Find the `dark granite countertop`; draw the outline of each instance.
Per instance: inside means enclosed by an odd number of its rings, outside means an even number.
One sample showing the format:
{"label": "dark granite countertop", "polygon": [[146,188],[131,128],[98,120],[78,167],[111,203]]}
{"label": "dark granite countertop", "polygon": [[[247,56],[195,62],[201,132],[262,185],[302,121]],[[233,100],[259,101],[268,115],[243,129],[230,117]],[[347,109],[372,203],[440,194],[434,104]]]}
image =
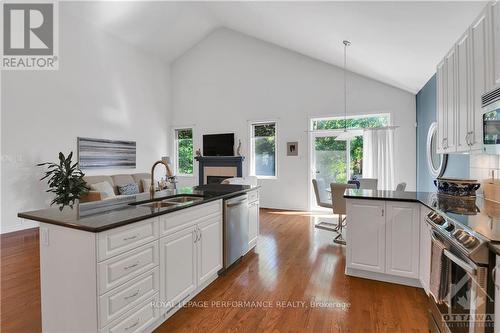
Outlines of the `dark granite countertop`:
{"label": "dark granite countertop", "polygon": [[457,197],[429,192],[415,192],[407,191],[403,192],[391,191],[379,191],[356,189],[348,189],[345,193],[344,197],[350,199],[384,200],[393,201],[397,201],[418,202],[462,224],[466,226],[490,240],[490,249],[500,255],[500,203],[479,197]]}
{"label": "dark granite countertop", "polygon": [[413,202],[419,202],[429,207],[430,208],[434,208],[431,206],[433,198],[432,198],[436,196],[436,193],[428,192],[398,191],[390,191],[358,189],[346,189],[344,196],[345,198],[354,199],[382,200],[398,201]]}
{"label": "dark granite countertop", "polygon": [[[61,226],[92,232],[99,232],[142,220],[216,200],[230,198],[259,188],[246,185],[228,185],[216,184],[214,185],[205,185],[191,188],[191,187],[182,188],[177,190],[167,190],[156,192],[154,198],[151,200],[149,193],[142,193],[135,195],[116,199],[112,199],[94,202],[76,204],[73,208],[66,207],[61,211],[58,207],[19,213],[18,217]],[[162,208],[156,208],[139,205],[151,201],[158,201],[182,195],[188,195],[202,197],[203,199],[191,203]]]}

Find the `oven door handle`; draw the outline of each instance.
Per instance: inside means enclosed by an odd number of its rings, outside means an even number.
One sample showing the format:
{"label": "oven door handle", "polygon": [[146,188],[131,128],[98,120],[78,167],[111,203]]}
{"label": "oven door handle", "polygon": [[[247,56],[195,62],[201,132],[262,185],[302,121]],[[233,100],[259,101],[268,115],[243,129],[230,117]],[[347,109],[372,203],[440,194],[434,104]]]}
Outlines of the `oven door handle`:
{"label": "oven door handle", "polygon": [[476,276],[477,272],[477,266],[473,264],[468,263],[458,257],[445,248],[443,252],[445,256],[456,264],[472,276]]}

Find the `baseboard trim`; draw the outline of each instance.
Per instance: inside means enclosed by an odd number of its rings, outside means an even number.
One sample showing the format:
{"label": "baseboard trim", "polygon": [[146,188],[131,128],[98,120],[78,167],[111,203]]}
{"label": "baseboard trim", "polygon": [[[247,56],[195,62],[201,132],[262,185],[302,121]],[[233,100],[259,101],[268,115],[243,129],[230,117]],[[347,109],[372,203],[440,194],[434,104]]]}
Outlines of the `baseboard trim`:
{"label": "baseboard trim", "polygon": [[423,288],[419,280],[418,279],[402,277],[390,275],[382,273],[372,272],[366,271],[350,268],[346,268],[346,275],[356,277],[362,278],[384,282],[398,284],[412,287]]}

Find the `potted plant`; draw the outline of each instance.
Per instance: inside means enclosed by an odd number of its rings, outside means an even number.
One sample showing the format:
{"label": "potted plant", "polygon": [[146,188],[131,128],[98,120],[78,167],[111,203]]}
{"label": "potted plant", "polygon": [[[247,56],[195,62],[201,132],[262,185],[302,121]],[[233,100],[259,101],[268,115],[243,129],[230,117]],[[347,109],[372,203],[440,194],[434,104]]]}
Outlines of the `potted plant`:
{"label": "potted plant", "polygon": [[50,192],[55,193],[56,197],[52,200],[51,205],[56,204],[60,205],[58,209],[62,210],[66,206],[73,208],[74,203],[83,195],[87,194],[89,190],[84,179],[83,181],[84,173],[78,168],[78,162],[72,163],[73,151],[66,158],[62,152],[59,153],[59,162],[55,163],[49,162],[37,164],[37,166],[47,166],[47,170],[44,177],[40,179],[41,181],[48,178],[47,182],[50,188],[45,192]]}

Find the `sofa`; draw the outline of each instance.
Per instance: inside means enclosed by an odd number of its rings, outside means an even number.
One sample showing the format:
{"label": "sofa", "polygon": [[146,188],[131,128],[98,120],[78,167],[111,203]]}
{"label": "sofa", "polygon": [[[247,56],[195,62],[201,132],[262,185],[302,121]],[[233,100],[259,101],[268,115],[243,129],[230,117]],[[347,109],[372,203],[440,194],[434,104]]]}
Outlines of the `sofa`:
{"label": "sofa", "polygon": [[[89,187],[94,184],[105,182],[109,183],[113,189],[116,198],[124,197],[127,195],[120,195],[118,187],[129,184],[136,183],[138,186],[140,193],[147,192],[149,191],[149,188],[144,188],[144,183],[143,179],[147,181],[147,185],[150,183],[151,175],[150,173],[137,173],[133,174],[104,175],[87,176],[83,176],[85,181]],[[80,202],[86,202],[104,200],[102,193],[91,189],[86,195],[80,198]]]}

